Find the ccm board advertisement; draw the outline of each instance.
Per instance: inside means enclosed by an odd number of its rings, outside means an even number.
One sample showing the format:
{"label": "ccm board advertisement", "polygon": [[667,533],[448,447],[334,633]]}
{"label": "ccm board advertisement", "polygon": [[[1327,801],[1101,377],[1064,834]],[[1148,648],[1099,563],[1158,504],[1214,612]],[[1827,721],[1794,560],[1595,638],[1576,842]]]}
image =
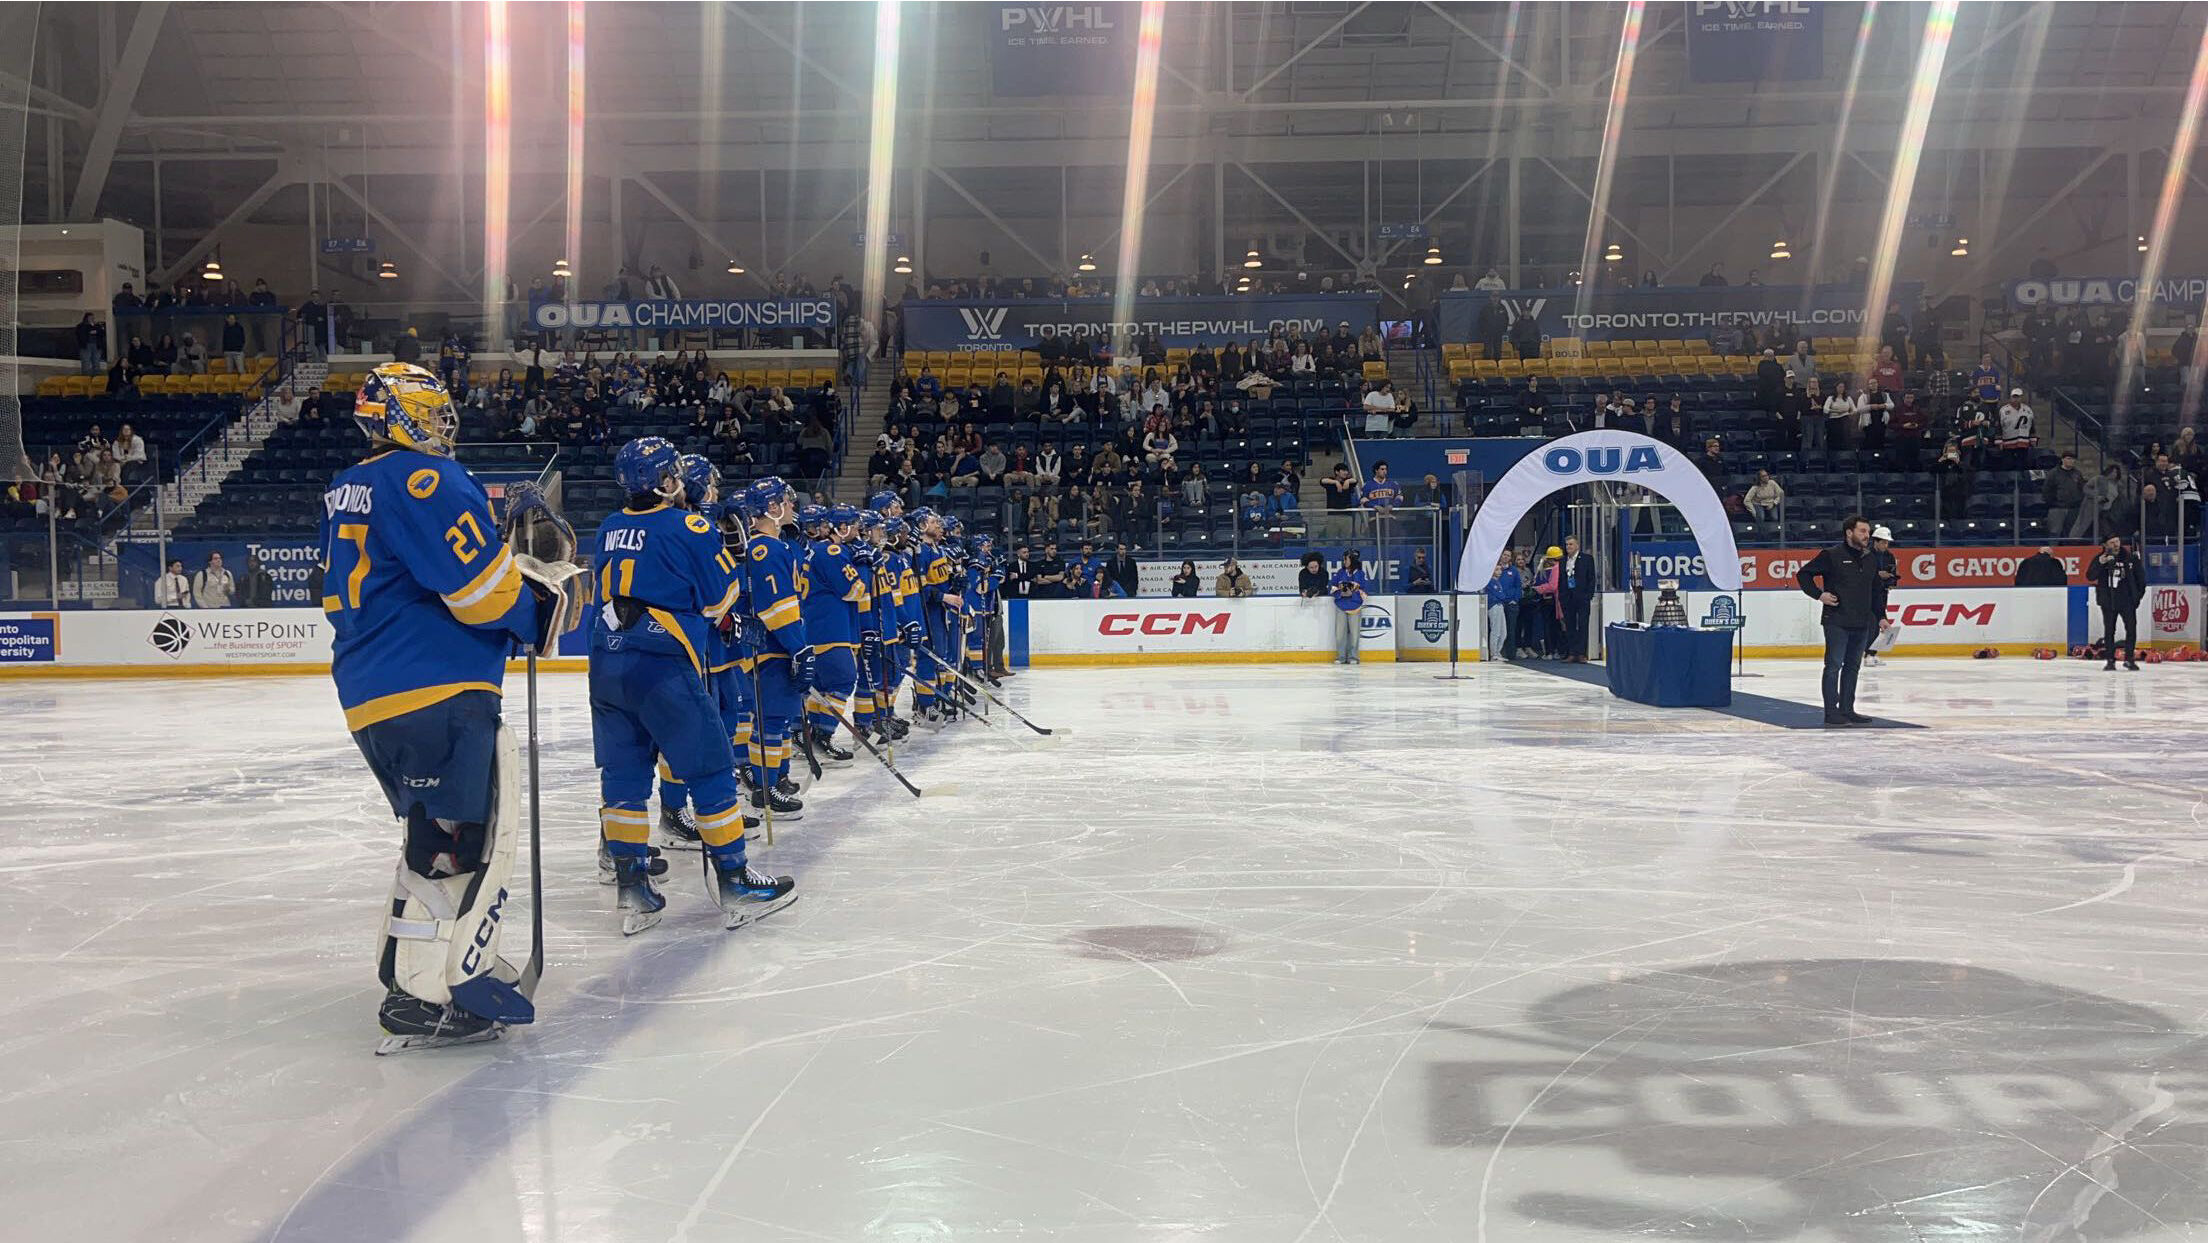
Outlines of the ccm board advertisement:
{"label": "ccm board advertisement", "polygon": [[[1029,601],[1012,615],[1011,647],[1016,654],[1024,650],[1033,665],[1068,664],[1247,662],[1314,662],[1332,659],[1338,644],[1339,612],[1328,599],[1251,598],[1230,600],[1191,600]],[[1395,598],[1375,595],[1360,617],[1360,653],[1367,659],[1393,659]]]}

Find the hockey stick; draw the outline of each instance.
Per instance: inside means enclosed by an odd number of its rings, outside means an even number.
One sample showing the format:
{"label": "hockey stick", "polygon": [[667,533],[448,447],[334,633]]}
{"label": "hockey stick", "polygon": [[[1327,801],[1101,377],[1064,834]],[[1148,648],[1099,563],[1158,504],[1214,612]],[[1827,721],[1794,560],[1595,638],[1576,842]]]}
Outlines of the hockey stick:
{"label": "hockey stick", "polygon": [[760,674],[760,658],[754,656],[750,673],[753,691],[753,737],[747,744],[747,761],[749,749],[757,747],[762,757],[754,787],[759,791],[758,805],[761,815],[761,822],[766,844],[771,847],[774,843],[773,832],[773,809],[766,784],[767,766],[765,762],[766,746],[758,737],[764,722],[763,683]]}
{"label": "hockey stick", "polygon": [[537,688],[538,658],[536,644],[525,645],[526,668],[527,725],[532,906],[532,947],[529,958],[516,985],[517,991],[532,1000],[542,973],[544,958],[544,937]]}
{"label": "hockey stick", "polygon": [[948,666],[930,650],[923,648],[921,650],[952,676],[975,690],[982,696],[993,702],[1022,724],[1039,735],[1048,736],[1069,736],[1074,732],[1069,728],[1062,727],[1055,729],[1045,728],[1037,725],[995,695],[984,686],[974,682],[961,672]]}
{"label": "hockey stick", "polygon": [[861,743],[910,794],[917,798],[948,795],[957,792],[956,784],[940,784],[925,790],[917,786],[903,774],[891,758],[885,755],[839,710],[831,704],[826,709],[857,737]]}

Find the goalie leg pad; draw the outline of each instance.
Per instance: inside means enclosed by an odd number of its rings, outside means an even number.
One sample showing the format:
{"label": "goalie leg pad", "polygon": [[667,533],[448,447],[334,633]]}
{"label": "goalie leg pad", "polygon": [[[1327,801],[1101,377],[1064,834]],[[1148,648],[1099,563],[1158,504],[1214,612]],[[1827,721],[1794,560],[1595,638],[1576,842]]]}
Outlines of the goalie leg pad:
{"label": "goalie leg pad", "polygon": [[432,817],[420,803],[409,810],[405,854],[397,869],[389,912],[385,922],[381,974],[385,983],[423,1001],[453,1005],[479,1017],[513,1025],[533,1020],[533,1005],[516,988],[520,973],[498,955],[520,831],[520,759],[512,730],[497,725],[491,803],[487,820],[463,823]]}

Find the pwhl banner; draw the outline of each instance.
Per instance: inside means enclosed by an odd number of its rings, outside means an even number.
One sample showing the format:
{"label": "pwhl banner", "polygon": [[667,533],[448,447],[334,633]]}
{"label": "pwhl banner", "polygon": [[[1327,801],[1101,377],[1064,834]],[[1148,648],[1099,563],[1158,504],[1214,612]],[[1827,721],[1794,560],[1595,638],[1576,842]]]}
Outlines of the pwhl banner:
{"label": "pwhl banner", "polygon": [[[1975,587],[2012,586],[2018,566],[2037,551],[2036,547],[2001,547],[1894,548],[1903,587]],[[1684,590],[1701,591],[1711,590],[1705,559],[1695,545],[1682,541],[1636,542],[1631,549],[1634,562],[1646,587],[1661,579],[1677,579]],[[1741,579],[1748,590],[1796,590],[1795,574],[1821,551],[1821,546],[1785,549],[1752,549],[1739,552]],[[2057,546],[2052,550],[2071,584],[2084,583],[2084,568],[2100,550],[2092,545]]]}
{"label": "pwhl banner", "polygon": [[[1436,322],[1444,342],[1478,341],[1480,310],[1490,301],[1501,302],[1505,325],[1530,314],[1539,322],[1544,338],[1574,337],[1586,340],[1688,338],[1703,339],[1720,330],[1738,326],[1753,328],[1761,338],[1778,328],[1790,336],[1856,336],[1865,327],[1864,291],[1840,286],[1698,286],[1591,290],[1582,306],[1579,289],[1444,292],[1437,302]],[[1909,309],[1919,305],[1921,282],[1896,283],[1890,299]],[[1884,315],[1881,307],[1871,326]]]}
{"label": "pwhl banner", "polygon": [[2168,277],[2144,288],[2135,276],[2103,276],[2047,279],[2028,279],[2011,282],[2008,295],[2012,305],[2019,307],[2046,306],[2057,307],[2131,305],[2143,296],[2151,303],[2179,305],[2198,305],[2208,300],[2208,277]]}
{"label": "pwhl banner", "polygon": [[[1137,298],[1124,328],[1133,336],[1154,332],[1170,347],[1267,337],[1274,329],[1298,331],[1307,337],[1346,322],[1353,334],[1376,322],[1380,296],[1370,293],[1298,296],[1196,296]],[[1085,342],[1114,333],[1113,300],[1104,298],[975,301],[908,301],[902,305],[906,345],[909,350],[1019,350],[1036,348],[1049,328],[1049,335]]]}
{"label": "pwhl banner", "polygon": [[829,331],[835,326],[834,301],[828,298],[788,298],[765,300],[648,300],[625,302],[540,303],[530,309],[530,325],[539,329],[590,328],[655,330],[664,329],[802,328]]}
{"label": "pwhl banner", "polygon": [[1804,0],[1689,0],[1686,30],[1690,77],[1693,82],[1744,82],[1783,78],[1790,81],[1822,78],[1822,5]]}
{"label": "pwhl banner", "polygon": [[1134,5],[1119,3],[1063,5],[993,5],[988,7],[993,93],[1010,97],[1086,94],[1126,94],[1132,81],[1132,51],[1139,18]]}

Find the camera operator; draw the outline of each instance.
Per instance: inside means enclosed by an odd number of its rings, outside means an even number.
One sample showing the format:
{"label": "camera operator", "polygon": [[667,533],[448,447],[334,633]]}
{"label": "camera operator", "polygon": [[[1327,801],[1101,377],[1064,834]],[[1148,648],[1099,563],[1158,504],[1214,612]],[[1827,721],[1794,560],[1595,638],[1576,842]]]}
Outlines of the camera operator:
{"label": "camera operator", "polygon": [[2144,566],[2138,554],[2125,546],[2122,536],[2111,535],[2105,542],[2102,551],[2087,568],[2087,580],[2095,585],[2095,597],[2104,621],[2103,649],[2106,660],[2103,670],[2112,671],[2116,666],[2115,630],[2118,619],[2122,620],[2124,633],[2124,668],[2135,671],[2139,668],[2135,659],[2137,608],[2145,593]]}

